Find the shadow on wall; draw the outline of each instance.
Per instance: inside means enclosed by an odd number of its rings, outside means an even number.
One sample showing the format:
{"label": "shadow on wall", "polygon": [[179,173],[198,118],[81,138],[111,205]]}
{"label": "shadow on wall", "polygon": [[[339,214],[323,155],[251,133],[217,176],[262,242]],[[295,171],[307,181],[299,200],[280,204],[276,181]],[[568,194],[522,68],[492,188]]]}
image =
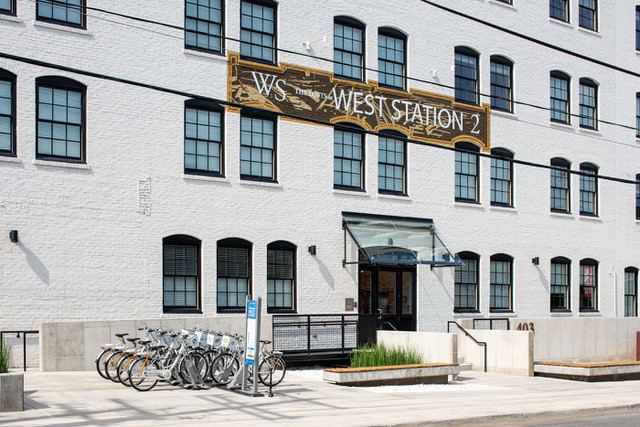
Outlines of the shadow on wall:
{"label": "shadow on wall", "polygon": [[549,292],[550,288],[549,282],[543,271],[537,265],[536,268],[538,271],[539,278],[541,283],[547,292]]}
{"label": "shadow on wall", "polygon": [[48,270],[42,261],[30,250],[26,247],[19,241],[18,245],[23,252],[26,256],[26,260],[28,264],[32,270],[44,284],[49,285],[50,283],[50,275]]}
{"label": "shadow on wall", "polygon": [[314,257],[318,265],[319,269],[320,272],[326,283],[333,289],[335,289],[335,279],[328,268],[327,267],[318,257]]}

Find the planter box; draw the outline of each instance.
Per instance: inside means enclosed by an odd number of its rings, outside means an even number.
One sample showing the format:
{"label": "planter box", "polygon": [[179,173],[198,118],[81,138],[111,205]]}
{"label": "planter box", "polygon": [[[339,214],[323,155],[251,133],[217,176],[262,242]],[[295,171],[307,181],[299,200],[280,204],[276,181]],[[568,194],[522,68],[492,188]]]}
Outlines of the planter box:
{"label": "planter box", "polygon": [[19,411],[24,411],[24,384],[23,373],[5,373],[0,375],[0,412]]}
{"label": "planter box", "polygon": [[444,363],[433,363],[428,364],[356,368],[328,369],[324,371],[323,380],[340,385],[357,386],[394,385],[417,384],[429,383],[436,384],[447,384],[449,375],[457,376],[460,371],[458,364]]}
{"label": "planter box", "polygon": [[620,362],[598,363],[573,363],[535,362],[534,367],[534,372],[536,376],[543,376],[555,378],[574,380],[590,382],[603,381],[635,380],[640,379],[640,362]]}

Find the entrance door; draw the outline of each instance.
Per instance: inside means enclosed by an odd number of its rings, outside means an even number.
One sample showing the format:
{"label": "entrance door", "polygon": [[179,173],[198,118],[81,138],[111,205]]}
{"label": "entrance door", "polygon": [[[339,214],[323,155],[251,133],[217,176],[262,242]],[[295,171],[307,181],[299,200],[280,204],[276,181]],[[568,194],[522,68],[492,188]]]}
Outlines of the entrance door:
{"label": "entrance door", "polygon": [[416,330],[415,297],[415,277],[416,271],[415,267],[364,266],[361,265],[359,281],[359,313],[364,314],[379,314],[383,323],[383,329],[392,329],[389,324],[399,330]]}

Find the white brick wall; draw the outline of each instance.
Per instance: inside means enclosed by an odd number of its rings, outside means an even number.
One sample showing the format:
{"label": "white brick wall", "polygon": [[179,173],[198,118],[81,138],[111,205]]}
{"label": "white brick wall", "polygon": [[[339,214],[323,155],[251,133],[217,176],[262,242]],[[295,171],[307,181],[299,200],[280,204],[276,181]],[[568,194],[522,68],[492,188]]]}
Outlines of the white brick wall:
{"label": "white brick wall", "polygon": [[[274,240],[287,240],[297,245],[297,308],[300,313],[342,312],[345,297],[358,298],[357,267],[342,268],[341,211],[348,211],[432,218],[450,250],[480,253],[480,316],[489,316],[489,257],[496,252],[514,256],[514,315],[518,317],[549,317],[549,261],[556,256],[571,258],[571,316],[579,317],[579,259],[590,257],[599,261],[599,316],[623,316],[624,267],[640,265],[638,224],[634,219],[634,186],[599,180],[599,219],[579,217],[579,179],[571,177],[572,215],[549,214],[549,170],[515,165],[515,210],[490,207],[490,160],[481,159],[480,205],[454,203],[454,153],[415,145],[408,147],[408,199],[377,195],[377,137],[366,136],[366,193],[355,195],[333,190],[333,129],[280,120],[278,124],[278,186],[264,186],[239,180],[239,115],[225,112],[225,179],[195,179],[183,175],[183,97],[54,70],[0,58],[0,68],[17,74],[17,162],[0,161],[0,329],[34,328],[43,321],[162,317],[162,237],[184,233],[202,240],[202,312],[210,316],[216,313],[216,241],[234,236],[253,242],[253,290],[266,298],[266,245]],[[549,103],[549,71],[559,69],[571,75],[571,112],[578,113],[578,79],[588,76],[599,83],[598,117],[632,126],[635,122],[635,94],[640,88],[637,78],[519,39],[413,0],[322,2],[281,0],[278,9],[278,43],[281,48],[304,53],[303,42],[310,41],[313,55],[332,59],[333,16],[346,14],[366,23],[366,66],[377,69],[377,27],[389,25],[408,34],[408,74],[432,82],[430,70],[437,70],[436,82],[453,86],[453,47],[464,44],[480,52],[481,92],[490,93],[489,56],[497,53],[514,60],[514,98],[546,107]],[[226,62],[224,57],[186,52],[181,31],[88,11],[87,31],[66,31],[34,24],[35,6],[31,0],[18,0],[18,23],[0,19],[0,51],[77,68],[221,99],[226,97]],[[548,112],[516,104],[515,114],[491,113],[491,146],[508,148],[519,159],[548,164],[552,157],[565,157],[576,170],[581,162],[592,162],[600,167],[600,174],[633,179],[640,168],[635,130],[601,124],[598,132],[580,130],[574,117],[572,126],[550,125]],[[547,2],[516,2],[514,8],[492,0],[464,2],[449,0],[440,3],[542,40],[629,69],[640,70],[640,59],[635,52],[633,4],[623,9],[611,1],[599,1],[599,33],[577,29],[577,2],[572,2],[570,26],[549,20]],[[87,169],[35,163],[35,78],[48,75],[66,76],[87,85]],[[417,283],[419,331],[442,331],[453,316],[453,270],[419,266]],[[91,6],[183,26],[183,2],[175,0],[158,7],[152,2],[91,1]],[[137,213],[137,181],[151,177],[151,216]],[[239,38],[239,0],[226,1],[226,36]],[[280,52],[278,60],[331,71],[331,63]],[[409,80],[409,87],[450,95],[452,90]],[[10,243],[8,232],[19,229],[20,243]],[[308,245],[317,245],[317,257],[307,254]],[[228,41],[227,48],[237,52],[237,43]],[[531,265],[531,257],[540,257],[540,266]],[[367,77],[377,81],[376,73],[369,71]]]}

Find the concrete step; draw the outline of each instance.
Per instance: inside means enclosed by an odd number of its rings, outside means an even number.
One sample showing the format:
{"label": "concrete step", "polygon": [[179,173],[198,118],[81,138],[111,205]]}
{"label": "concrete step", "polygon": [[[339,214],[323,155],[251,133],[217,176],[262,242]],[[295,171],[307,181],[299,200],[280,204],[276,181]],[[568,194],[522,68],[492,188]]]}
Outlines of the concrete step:
{"label": "concrete step", "polygon": [[459,369],[461,372],[464,371],[471,371],[471,365],[470,363],[466,363],[462,362],[464,363],[459,363]]}

